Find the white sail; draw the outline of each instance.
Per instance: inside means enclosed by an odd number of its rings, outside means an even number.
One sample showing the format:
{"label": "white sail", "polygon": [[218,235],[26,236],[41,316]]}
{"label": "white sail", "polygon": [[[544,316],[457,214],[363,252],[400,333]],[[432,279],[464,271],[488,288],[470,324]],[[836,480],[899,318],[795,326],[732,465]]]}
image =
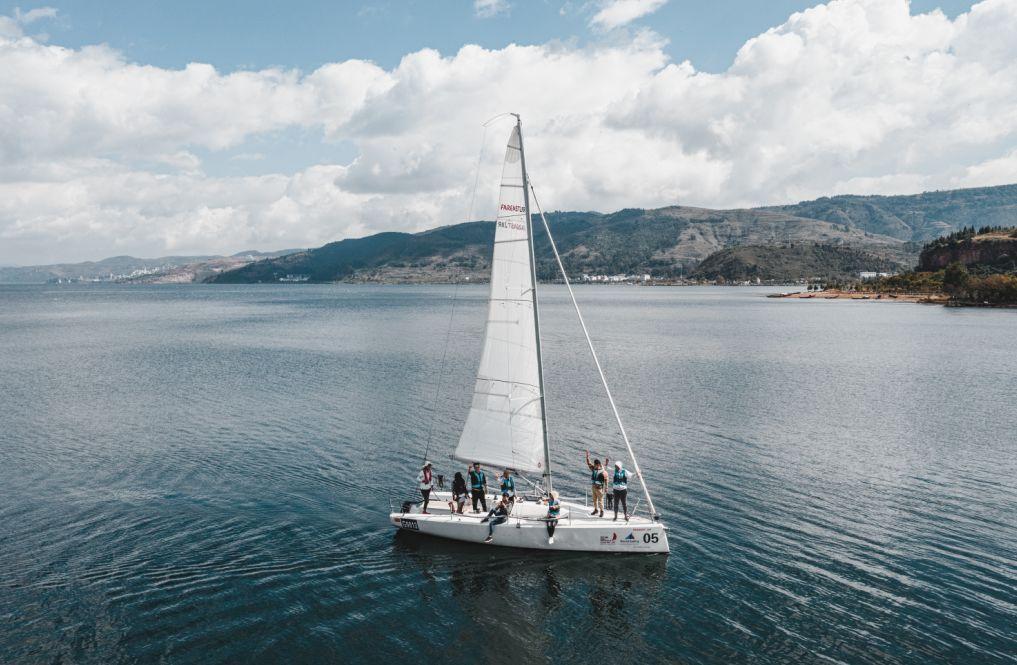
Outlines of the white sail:
{"label": "white sail", "polygon": [[468,462],[478,461],[488,465],[533,472],[544,472],[542,399],[534,305],[531,258],[519,126],[512,131],[507,147],[502,177],[490,282],[490,298],[484,343],[471,407],[455,453],[457,459]]}

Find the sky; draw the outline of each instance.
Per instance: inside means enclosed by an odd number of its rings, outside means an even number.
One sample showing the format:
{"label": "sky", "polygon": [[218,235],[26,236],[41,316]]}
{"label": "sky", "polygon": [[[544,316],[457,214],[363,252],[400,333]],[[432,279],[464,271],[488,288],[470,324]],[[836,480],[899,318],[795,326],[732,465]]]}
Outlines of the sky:
{"label": "sky", "polygon": [[606,211],[677,204],[727,208],[782,203],[842,193],[902,193],[1017,182],[1017,0],[832,0],[825,4],[787,0],[693,2],[682,0],[462,0],[234,2],[72,1],[32,5],[0,1],[0,265],[87,260],[120,254],[151,256],[307,247],[384,230],[414,231],[494,215],[500,157],[510,128],[506,119],[482,128],[483,121],[507,110],[522,113],[530,174],[543,204],[550,209]]}

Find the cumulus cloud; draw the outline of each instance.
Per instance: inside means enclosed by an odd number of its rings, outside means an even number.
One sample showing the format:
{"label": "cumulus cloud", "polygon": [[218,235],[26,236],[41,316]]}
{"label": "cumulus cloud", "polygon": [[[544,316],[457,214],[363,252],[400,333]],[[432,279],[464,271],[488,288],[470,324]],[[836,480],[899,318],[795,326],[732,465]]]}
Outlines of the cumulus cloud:
{"label": "cumulus cloud", "polygon": [[591,27],[604,30],[609,30],[626,25],[644,16],[651,14],[666,4],[668,0],[602,0],[600,8],[590,21]]}
{"label": "cumulus cloud", "polygon": [[510,10],[511,6],[507,0],[474,0],[474,12],[478,17],[487,18],[506,13]]}
{"label": "cumulus cloud", "polygon": [[[413,231],[464,220],[485,119],[507,110],[523,114],[530,171],[548,208],[612,210],[632,206],[652,207],[678,203],[720,207],[779,203],[838,193],[891,193],[1012,182],[1017,140],[1017,5],[1011,0],[986,0],[953,20],[938,12],[912,16],[905,0],[835,0],[800,13],[745,43],[727,72],[701,73],[689,62],[670,62],[663,38],[649,31],[583,47],[559,43],[487,49],[467,45],[451,56],[427,49],[408,54],[391,70],[358,59],[329,64],[309,73],[279,69],[225,73],[198,62],[174,71],[130,62],[108,47],[65,48],[0,33],[0,262],[19,263],[96,257],[113,253],[155,254],[307,246],[382,230]],[[200,154],[261,152],[281,131],[295,128],[353,148],[356,157],[347,163],[318,165],[291,173],[226,177],[206,174]],[[497,123],[488,130],[475,217],[492,216],[499,157],[509,126]],[[263,172],[270,159],[254,161]]]}

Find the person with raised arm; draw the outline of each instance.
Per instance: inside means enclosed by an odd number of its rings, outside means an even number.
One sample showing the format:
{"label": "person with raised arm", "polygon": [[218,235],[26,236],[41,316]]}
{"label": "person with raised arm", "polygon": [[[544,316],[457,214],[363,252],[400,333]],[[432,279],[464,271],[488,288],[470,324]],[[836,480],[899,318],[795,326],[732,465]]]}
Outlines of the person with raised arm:
{"label": "person with raised arm", "polygon": [[586,464],[591,472],[592,492],[594,508],[590,515],[595,515],[604,516],[604,498],[606,494],[608,480],[604,465],[608,464],[609,460],[606,458],[603,466],[598,458],[591,463],[590,452],[586,450]]}

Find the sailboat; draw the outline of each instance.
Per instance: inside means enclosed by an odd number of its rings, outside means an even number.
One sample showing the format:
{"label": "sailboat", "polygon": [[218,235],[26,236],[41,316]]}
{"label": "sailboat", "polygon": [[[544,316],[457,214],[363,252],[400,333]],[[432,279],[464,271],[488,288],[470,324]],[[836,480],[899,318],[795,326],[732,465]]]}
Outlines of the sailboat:
{"label": "sailboat", "polygon": [[[390,513],[390,522],[399,529],[456,540],[506,547],[570,551],[668,553],[667,529],[661,522],[652,502],[543,212],[537,207],[614,414],[645,499],[645,505],[631,506],[628,520],[607,511],[605,518],[591,513],[581,499],[562,498],[553,537],[548,532],[546,499],[553,491],[544,391],[531,209],[537,198],[527,176],[521,118],[514,113],[516,121],[506,147],[494,241],[487,322],[471,406],[453,458],[467,464],[478,462],[486,467],[490,486],[497,488],[497,476],[506,467],[525,479],[525,474],[540,474],[529,493],[519,493],[506,522],[496,526],[490,539],[486,513],[454,512],[451,491],[432,490],[427,514],[420,503],[404,502],[399,511]],[[497,501],[497,494],[486,496],[489,507]]]}

